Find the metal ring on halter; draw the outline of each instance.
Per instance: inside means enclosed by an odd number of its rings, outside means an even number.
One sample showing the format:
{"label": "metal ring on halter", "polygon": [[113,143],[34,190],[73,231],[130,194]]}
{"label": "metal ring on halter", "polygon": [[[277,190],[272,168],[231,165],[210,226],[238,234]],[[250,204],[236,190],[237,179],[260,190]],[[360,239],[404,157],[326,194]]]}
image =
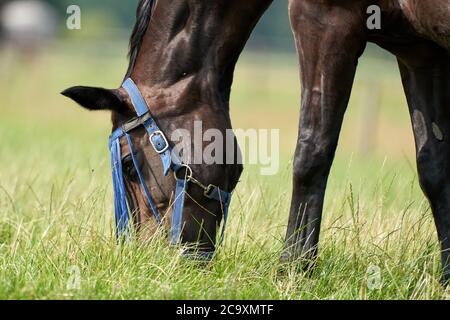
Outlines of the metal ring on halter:
{"label": "metal ring on halter", "polygon": [[[178,180],[186,180],[187,182],[191,180],[189,180],[192,176],[193,172],[190,166],[189,165],[181,164],[181,165],[178,169],[173,171],[175,179]],[[180,178],[178,177],[177,173],[183,169],[184,168],[187,170],[185,176],[186,177]]]}

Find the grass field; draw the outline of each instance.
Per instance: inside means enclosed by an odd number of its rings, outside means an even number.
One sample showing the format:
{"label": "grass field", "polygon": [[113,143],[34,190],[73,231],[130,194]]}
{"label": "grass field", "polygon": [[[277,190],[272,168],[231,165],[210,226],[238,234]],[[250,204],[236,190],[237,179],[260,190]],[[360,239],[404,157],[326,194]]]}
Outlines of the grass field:
{"label": "grass field", "polygon": [[[117,87],[126,68],[125,51],[97,46],[101,49],[77,50],[77,42],[57,46],[32,63],[23,61],[15,55],[1,54],[0,62],[0,299],[210,299],[449,299],[449,294],[439,284],[439,249],[430,209],[418,186],[413,154],[413,141],[405,103],[395,63],[367,58],[362,61],[327,193],[318,269],[309,277],[289,267],[286,275],[280,276],[278,261],[287,221],[291,186],[291,160],[296,137],[299,97],[296,57],[292,55],[267,55],[246,53],[238,67],[232,100],[232,117],[236,128],[281,128],[281,170],[275,177],[260,177],[256,166],[248,167],[234,197],[226,240],[215,261],[205,268],[181,259],[177,250],[168,246],[165,239],[159,238],[144,246],[131,241],[117,247],[113,232],[113,207],[107,139],[110,129],[108,113],[88,113],[57,94],[64,88],[78,84]],[[364,109],[375,91],[380,108],[373,142],[364,153],[361,144],[368,144],[365,134]]]}

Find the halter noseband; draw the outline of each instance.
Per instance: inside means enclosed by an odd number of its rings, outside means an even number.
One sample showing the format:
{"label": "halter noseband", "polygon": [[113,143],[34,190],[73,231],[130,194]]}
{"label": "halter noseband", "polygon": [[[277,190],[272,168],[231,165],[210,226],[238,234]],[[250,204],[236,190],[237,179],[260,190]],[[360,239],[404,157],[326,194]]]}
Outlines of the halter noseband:
{"label": "halter noseband", "polygon": [[[231,193],[226,192],[214,185],[205,185],[193,177],[192,169],[187,165],[182,163],[174,153],[163,131],[159,128],[138,88],[132,79],[128,78],[122,85],[130,97],[136,112],[137,116],[114,131],[109,138],[109,146],[111,154],[112,175],[113,179],[115,211],[116,230],[118,238],[125,235],[130,219],[122,168],[121,147],[121,138],[125,137],[129,147],[132,160],[139,179],[140,184],[155,218],[159,225],[162,226],[162,220],[155,206],[138,164],[136,157],[133,150],[133,146],[130,134],[133,130],[141,126],[145,128],[149,136],[150,142],[156,153],[160,156],[163,166],[163,173],[166,177],[171,169],[173,171],[176,181],[175,198],[172,211],[171,236],[171,242],[175,245],[180,243],[183,226],[183,214],[185,199],[185,195],[190,184],[194,184],[204,190],[203,196],[210,200],[218,201],[221,205],[223,212],[223,224],[219,244],[223,241],[224,233],[228,216],[228,210],[231,198]],[[186,173],[181,177],[177,174],[185,167]]]}

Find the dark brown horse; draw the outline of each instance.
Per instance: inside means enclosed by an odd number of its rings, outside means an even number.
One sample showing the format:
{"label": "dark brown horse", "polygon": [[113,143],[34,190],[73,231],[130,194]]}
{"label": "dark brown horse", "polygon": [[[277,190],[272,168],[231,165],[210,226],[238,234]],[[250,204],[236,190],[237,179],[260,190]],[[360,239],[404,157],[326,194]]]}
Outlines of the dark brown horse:
{"label": "dark brown horse", "polygon": [[[450,277],[449,251],[450,247],[450,116],[450,86],[449,82],[450,14],[449,0],[289,0],[289,10],[300,61],[302,84],[302,110],[299,135],[294,165],[294,188],[285,248],[282,257],[284,261],[300,261],[308,266],[315,261],[326,185],[344,115],[348,102],[359,58],[364,51],[367,42],[373,42],[397,55],[410,108],[416,138],[418,166],[421,185],[431,204],[442,246],[442,258],[446,280]],[[222,132],[231,127],[229,116],[229,100],[235,64],[253,28],[273,0],[210,0],[184,0],[162,1],[140,0],[137,23],[132,37],[130,66],[127,75],[135,80],[151,110],[166,133],[181,127],[193,131],[193,120],[202,120],[205,128],[217,128]],[[182,241],[198,243],[202,250],[214,250],[215,234],[221,215],[219,205],[201,198],[200,190],[193,189],[187,202]],[[141,130],[133,134],[142,168],[153,197],[162,215],[170,215],[170,202],[174,187],[174,178],[163,176],[145,131]],[[89,109],[111,109],[114,129],[134,116],[133,108],[123,89],[109,90],[96,88],[74,87],[63,93]],[[123,157],[129,201],[134,213],[134,221],[137,228],[156,224],[147,213],[149,209],[129,162],[129,150],[123,149]],[[241,165],[193,165],[195,175],[228,191],[233,191],[241,172]],[[381,10],[381,29],[370,30],[367,26],[367,8],[377,4]]]}
{"label": "dark brown horse", "polygon": [[[364,51],[367,42],[373,42],[397,56],[410,110],[415,136],[417,152],[417,163],[421,186],[431,204],[442,249],[442,261],[444,268],[444,279],[450,279],[450,81],[450,0],[289,0],[289,11],[300,61],[302,85],[301,121],[294,165],[294,186],[290,216],[283,259],[288,260],[300,259],[308,265],[316,259],[325,190],[330,169],[333,160],[344,115],[349,99],[359,58]],[[372,29],[367,27],[368,7],[376,4],[381,11],[381,29]]]}

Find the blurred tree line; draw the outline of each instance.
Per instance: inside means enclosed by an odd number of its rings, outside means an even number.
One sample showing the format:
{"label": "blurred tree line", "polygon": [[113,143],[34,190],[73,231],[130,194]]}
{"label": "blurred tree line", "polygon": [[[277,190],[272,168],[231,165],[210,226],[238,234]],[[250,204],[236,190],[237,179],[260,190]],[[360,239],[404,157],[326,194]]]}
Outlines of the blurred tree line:
{"label": "blurred tree line", "polygon": [[[138,0],[102,0],[98,1],[86,0],[44,0],[55,8],[62,19],[66,14],[67,6],[74,4],[80,6],[82,10],[82,17],[88,16],[90,20],[96,20],[100,23],[106,23],[114,29],[122,28],[125,32],[130,31],[135,19],[135,13]],[[275,0],[273,4],[258,25],[250,41],[249,45],[254,47],[267,48],[275,48],[281,50],[294,50],[294,44],[288,18],[287,0]]]}

